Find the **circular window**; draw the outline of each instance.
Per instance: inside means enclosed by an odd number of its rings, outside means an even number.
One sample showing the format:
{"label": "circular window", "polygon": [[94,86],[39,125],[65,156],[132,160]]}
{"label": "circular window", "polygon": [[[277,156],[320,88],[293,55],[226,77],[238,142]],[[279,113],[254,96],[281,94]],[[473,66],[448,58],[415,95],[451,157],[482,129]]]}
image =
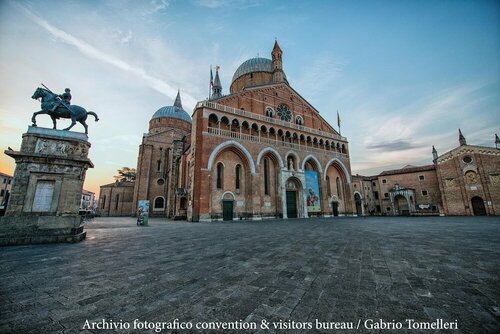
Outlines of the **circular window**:
{"label": "circular window", "polygon": [[280,118],[281,120],[286,121],[290,121],[292,117],[291,112],[287,105],[283,104],[280,104],[277,108],[277,114]]}
{"label": "circular window", "polygon": [[471,163],[472,162],[472,158],[469,156],[464,156],[463,158],[463,162],[467,163]]}
{"label": "circular window", "polygon": [[157,184],[161,186],[162,185],[164,185],[164,181],[165,183],[164,179],[158,179],[157,182]]}

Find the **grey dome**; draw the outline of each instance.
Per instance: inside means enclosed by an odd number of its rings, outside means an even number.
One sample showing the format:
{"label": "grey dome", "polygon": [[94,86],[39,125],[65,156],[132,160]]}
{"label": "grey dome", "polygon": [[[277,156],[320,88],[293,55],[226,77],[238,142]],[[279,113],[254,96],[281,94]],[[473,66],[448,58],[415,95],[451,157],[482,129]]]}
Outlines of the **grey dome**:
{"label": "grey dome", "polygon": [[191,117],[189,115],[185,110],[176,106],[166,106],[157,110],[152,117],[152,119],[159,118],[175,118],[183,120],[187,122],[192,123]]}
{"label": "grey dome", "polygon": [[232,81],[233,82],[240,77],[246,74],[253,72],[266,72],[273,73],[272,62],[270,59],[257,57],[256,58],[252,58],[244,62],[240,65],[236,71],[233,76]]}

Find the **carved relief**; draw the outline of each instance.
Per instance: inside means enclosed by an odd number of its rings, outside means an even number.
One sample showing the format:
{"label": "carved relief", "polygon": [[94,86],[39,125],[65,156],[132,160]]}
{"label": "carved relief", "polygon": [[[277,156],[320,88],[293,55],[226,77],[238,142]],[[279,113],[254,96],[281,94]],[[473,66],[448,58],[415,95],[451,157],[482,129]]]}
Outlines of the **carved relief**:
{"label": "carved relief", "polygon": [[490,175],[491,183],[496,185],[500,185],[500,174],[496,174],[498,175]]}
{"label": "carved relief", "polygon": [[68,145],[65,143],[57,142],[44,139],[38,139],[36,145],[35,149],[35,153],[49,154],[62,155],[67,155],[66,151]]}
{"label": "carved relief", "polygon": [[296,187],[296,183],[291,180],[290,179],[287,183],[286,189],[290,190],[294,190],[298,189]]}
{"label": "carved relief", "polygon": [[446,187],[454,187],[455,185],[455,180],[453,179],[445,179],[445,183]]}
{"label": "carved relief", "polygon": [[478,182],[477,174],[476,173],[472,171],[467,171],[469,172],[466,172],[464,177],[465,179],[466,184],[477,184]]}

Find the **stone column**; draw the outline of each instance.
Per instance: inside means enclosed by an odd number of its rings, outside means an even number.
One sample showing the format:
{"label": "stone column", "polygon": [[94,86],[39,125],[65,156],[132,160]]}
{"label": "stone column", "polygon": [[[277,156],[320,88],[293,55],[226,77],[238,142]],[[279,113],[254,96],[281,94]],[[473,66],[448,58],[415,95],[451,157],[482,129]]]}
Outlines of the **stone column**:
{"label": "stone column", "polygon": [[8,150],[4,153],[15,159],[16,166],[11,198],[4,217],[0,221],[0,245],[65,242],[78,242],[85,238],[86,234],[83,230],[82,218],[79,214],[79,209],[86,170],[94,167],[88,156],[90,145],[87,134],[68,131],[50,129],[30,126],[23,137],[20,151]]}

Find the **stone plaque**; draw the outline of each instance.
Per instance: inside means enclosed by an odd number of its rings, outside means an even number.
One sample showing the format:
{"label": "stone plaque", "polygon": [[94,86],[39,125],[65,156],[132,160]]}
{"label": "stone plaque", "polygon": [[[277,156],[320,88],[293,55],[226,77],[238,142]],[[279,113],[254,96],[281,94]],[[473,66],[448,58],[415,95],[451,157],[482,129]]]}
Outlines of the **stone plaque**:
{"label": "stone plaque", "polygon": [[68,145],[65,143],[49,140],[39,138],[41,139],[38,139],[36,144],[35,151],[36,153],[49,154],[66,156],[67,155],[67,151]]}
{"label": "stone plaque", "polygon": [[243,207],[244,205],[244,201],[237,201],[236,204],[237,207]]}
{"label": "stone plaque", "polygon": [[33,202],[32,211],[37,212],[49,212],[51,207],[53,196],[55,185],[55,181],[38,181],[36,187],[35,194]]}
{"label": "stone plaque", "polygon": [[271,207],[271,202],[264,202],[264,206],[267,207]]}

